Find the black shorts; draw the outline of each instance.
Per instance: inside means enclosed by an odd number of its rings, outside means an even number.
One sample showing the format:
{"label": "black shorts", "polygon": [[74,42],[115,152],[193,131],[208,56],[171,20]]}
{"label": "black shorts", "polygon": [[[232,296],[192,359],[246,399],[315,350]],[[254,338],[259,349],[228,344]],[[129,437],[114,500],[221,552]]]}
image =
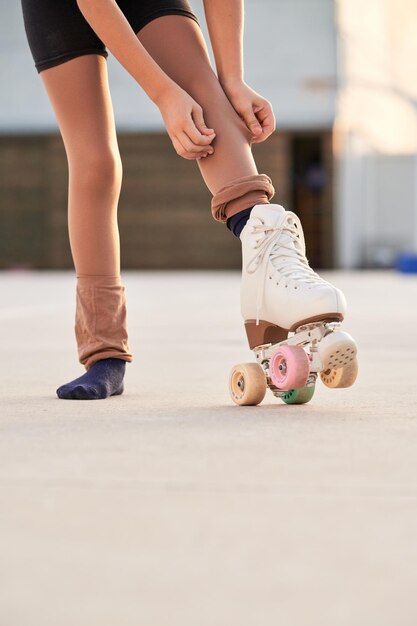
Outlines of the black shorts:
{"label": "black shorts", "polygon": [[[76,0],[21,0],[22,6],[25,31],[29,45],[38,73],[75,57],[87,54],[99,54],[107,58],[108,53],[104,44],[95,33],[86,20],[78,7]],[[199,22],[187,0],[116,0],[116,1],[135,33],[156,17],[174,14],[187,16]]]}

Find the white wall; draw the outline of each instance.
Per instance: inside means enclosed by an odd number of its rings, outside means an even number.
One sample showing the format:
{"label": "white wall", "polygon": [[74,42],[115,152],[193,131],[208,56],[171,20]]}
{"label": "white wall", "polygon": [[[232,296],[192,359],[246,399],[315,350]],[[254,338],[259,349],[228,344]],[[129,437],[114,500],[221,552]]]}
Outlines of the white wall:
{"label": "white wall", "polygon": [[338,264],[343,267],[353,267],[364,264],[370,265],[389,264],[395,257],[396,252],[413,249],[417,252],[417,55],[417,3],[413,0],[337,0],[337,13],[339,52],[339,85],[337,115],[335,124],[338,156],[338,189],[337,236]]}
{"label": "white wall", "polygon": [[335,80],[337,67],[336,56],[336,39],[333,0],[246,0],[245,39],[245,64],[247,81],[258,91],[272,101],[279,127],[296,128],[317,127],[331,128],[335,115],[335,93],[320,89],[312,89],[310,84]]}
{"label": "white wall", "polygon": [[[335,94],[331,91],[311,88],[311,83],[335,79],[336,66],[333,0],[246,0],[245,41],[246,80],[255,89],[272,101],[280,128],[330,127],[334,118]],[[54,116],[40,79],[35,69],[25,36],[19,0],[0,0],[0,82],[2,94],[0,100],[0,132],[38,132],[57,128]],[[159,111],[117,61],[109,54],[108,66],[117,127],[131,130],[163,128]],[[193,5],[207,38],[204,18],[202,0],[190,0]]]}
{"label": "white wall", "polygon": [[388,154],[416,153],[417,144],[417,3],[413,0],[338,0],[338,24],[340,49],[338,115],[350,129],[363,136],[374,150]]}
{"label": "white wall", "polygon": [[363,254],[365,265],[379,264],[384,265],[394,263],[396,252],[410,251],[417,242],[415,235],[417,234],[416,213],[412,208],[416,206],[417,190],[416,184],[417,162],[415,155],[406,154],[404,155],[380,154],[369,157],[370,176],[372,192],[366,212],[367,218],[365,225]]}
{"label": "white wall", "polygon": [[359,135],[352,132],[344,137],[344,151],[338,167],[338,201],[339,210],[336,214],[338,265],[345,268],[360,267],[391,267],[395,262],[395,258],[398,253],[417,249],[417,157],[412,154],[387,154],[375,152]]}

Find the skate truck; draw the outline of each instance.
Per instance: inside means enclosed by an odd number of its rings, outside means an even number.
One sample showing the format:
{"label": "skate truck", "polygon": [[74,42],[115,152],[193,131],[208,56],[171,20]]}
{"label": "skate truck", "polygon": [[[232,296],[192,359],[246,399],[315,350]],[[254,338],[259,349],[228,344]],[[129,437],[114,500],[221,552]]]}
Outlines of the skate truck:
{"label": "skate truck", "polygon": [[245,324],[249,345],[255,355],[257,362],[238,364],[232,368],[229,380],[229,389],[232,400],[239,405],[257,405],[263,401],[268,387],[276,397],[280,397],[286,404],[304,404],[312,399],[318,377],[328,388],[346,388],[352,386],[356,379],[358,370],[357,345],[351,336],[340,329],[340,318],[313,321],[302,324],[290,332],[263,321],[258,324],[253,320],[248,320]]}

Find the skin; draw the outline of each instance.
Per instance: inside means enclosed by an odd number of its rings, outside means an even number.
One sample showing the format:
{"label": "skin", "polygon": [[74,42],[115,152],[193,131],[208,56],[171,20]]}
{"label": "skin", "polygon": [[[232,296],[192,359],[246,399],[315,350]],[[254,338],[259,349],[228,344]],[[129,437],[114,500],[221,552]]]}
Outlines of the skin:
{"label": "skin", "polygon": [[259,143],[266,140],[274,131],[276,126],[275,118],[270,102],[257,93],[246,84],[243,77],[243,42],[244,20],[244,0],[204,0],[204,6],[207,25],[216,65],[218,79],[235,110],[242,118],[253,135],[252,143]]}
{"label": "skin", "polygon": [[[77,0],[78,7],[86,20],[112,53],[158,107],[160,111],[169,136],[178,155],[189,160],[204,158],[214,152],[214,148],[210,145],[216,135],[215,130],[206,126],[203,109],[191,96],[174,82],[158,65],[140,42],[115,0]],[[245,122],[253,137],[252,143],[259,143],[266,140],[275,129],[275,119],[271,104],[246,84],[243,77],[243,0],[204,0],[204,8],[219,81],[230,102],[236,111]]]}

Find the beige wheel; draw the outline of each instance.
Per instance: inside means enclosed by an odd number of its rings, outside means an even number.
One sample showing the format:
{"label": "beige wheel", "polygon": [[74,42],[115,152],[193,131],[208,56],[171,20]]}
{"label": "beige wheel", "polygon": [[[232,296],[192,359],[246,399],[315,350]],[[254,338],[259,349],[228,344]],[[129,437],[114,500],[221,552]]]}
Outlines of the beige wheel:
{"label": "beige wheel", "polygon": [[355,358],[357,351],[357,345],[353,338],[345,331],[333,331],[324,337],[317,345],[317,350],[324,369],[329,370],[342,368]]}
{"label": "beige wheel", "polygon": [[352,386],[357,378],[358,368],[358,362],[356,357],[346,365],[340,368],[334,369],[330,369],[320,372],[321,381],[328,387],[333,388],[346,388]]}
{"label": "beige wheel", "polygon": [[266,375],[262,367],[257,363],[248,363],[246,364],[239,364],[233,367],[230,374],[229,385],[230,396],[235,403],[239,405],[258,405],[263,399],[265,395],[267,387]]}

